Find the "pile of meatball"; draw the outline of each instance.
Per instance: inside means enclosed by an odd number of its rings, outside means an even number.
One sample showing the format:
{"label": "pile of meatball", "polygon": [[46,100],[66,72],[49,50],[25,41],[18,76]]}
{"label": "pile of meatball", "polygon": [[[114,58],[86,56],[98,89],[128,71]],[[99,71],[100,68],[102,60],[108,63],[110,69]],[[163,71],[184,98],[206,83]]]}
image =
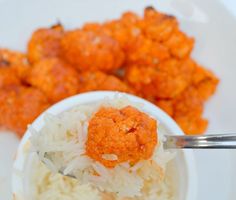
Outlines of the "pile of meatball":
{"label": "pile of meatball", "polygon": [[17,133],[20,138],[26,130],[28,125],[41,113],[51,105],[67,97],[88,91],[103,90],[119,91],[137,95],[150,101],[164,110],[177,122],[186,134],[199,134],[204,132],[207,127],[208,121],[202,117],[204,103],[215,91],[219,81],[214,74],[197,63],[190,57],[194,46],[194,39],[188,36],[180,30],[177,19],[172,16],[159,12],[151,7],[147,7],[142,17],[132,12],[126,12],[119,19],[102,23],[87,23],[80,28],[72,30],[65,30],[61,24],[57,24],[49,28],[41,28],[35,31],[29,40],[26,54],[1,48],[0,50],[0,129],[10,130]]}

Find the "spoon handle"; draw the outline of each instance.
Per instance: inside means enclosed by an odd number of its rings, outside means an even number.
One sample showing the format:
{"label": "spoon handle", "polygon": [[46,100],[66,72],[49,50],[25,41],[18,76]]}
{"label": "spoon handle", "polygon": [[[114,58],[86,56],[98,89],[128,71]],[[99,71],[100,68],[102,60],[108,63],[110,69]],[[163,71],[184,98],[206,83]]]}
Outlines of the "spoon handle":
{"label": "spoon handle", "polygon": [[233,134],[222,134],[206,135],[192,136],[188,136],[182,135],[184,136],[174,135],[165,135],[164,146],[165,149],[236,149],[236,133],[231,133]]}

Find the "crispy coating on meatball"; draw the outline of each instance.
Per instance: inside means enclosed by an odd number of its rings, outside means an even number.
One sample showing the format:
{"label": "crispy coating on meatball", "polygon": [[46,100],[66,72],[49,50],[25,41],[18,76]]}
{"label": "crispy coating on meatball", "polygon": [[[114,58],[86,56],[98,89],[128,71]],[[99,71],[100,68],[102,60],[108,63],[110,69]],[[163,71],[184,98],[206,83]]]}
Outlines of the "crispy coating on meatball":
{"label": "crispy coating on meatball", "polygon": [[133,91],[127,84],[116,77],[112,75],[108,75],[102,72],[97,71],[95,72],[85,72],[79,75],[79,92],[83,92],[101,90],[119,91],[122,92],[133,93]]}
{"label": "crispy coating on meatball", "polygon": [[41,113],[49,106],[47,99],[43,93],[37,89],[20,86],[16,86],[10,88],[0,89],[0,113],[5,113],[0,115],[0,126],[7,129],[11,130],[17,133],[20,138],[23,135],[27,128],[28,123],[29,124]]}
{"label": "crispy coating on meatball", "polygon": [[157,97],[164,98],[172,98],[176,96],[182,92],[188,85],[191,79],[192,74],[195,67],[195,66],[194,62],[190,59],[183,60],[181,61],[174,59],[171,59],[164,61],[158,65],[157,69],[156,84],[157,90],[159,93]]}
{"label": "crispy coating on meatball", "polygon": [[208,123],[207,119],[202,118],[203,107],[204,101],[206,101],[209,97],[213,95],[215,91],[219,81],[212,72],[201,67],[202,66],[197,66],[194,71],[192,79],[192,84],[178,97],[174,101],[174,118],[181,127],[185,132],[187,134],[198,134],[202,133],[206,130]]}
{"label": "crispy coating on meatball", "polygon": [[174,116],[183,115],[185,115],[189,113],[195,113],[193,114],[199,116],[202,114],[203,110],[203,100],[199,97],[198,92],[195,87],[190,86],[182,93],[179,96],[174,99],[174,112],[175,110]]}
{"label": "crispy coating on meatball", "polygon": [[75,31],[70,31],[66,33],[62,40],[63,55],[66,60],[71,64],[78,68],[79,70],[84,71],[93,71],[100,70],[106,72],[111,72],[121,67],[123,63],[124,59],[124,54],[118,42],[112,38],[106,35],[90,31],[74,30]]}
{"label": "crispy coating on meatball", "polygon": [[175,17],[156,11],[155,9],[151,7],[147,7],[144,11],[144,16],[141,23],[142,30],[147,37],[153,40],[160,42],[166,41],[171,35],[174,31],[178,29],[178,23]]}
{"label": "crispy coating on meatball", "polygon": [[132,12],[125,12],[121,17],[120,19],[110,21],[103,23],[105,24],[93,23],[89,23],[85,24],[82,28],[83,30],[90,31],[98,33],[107,35],[118,41],[118,42],[124,51],[126,50],[128,45],[138,37],[138,36],[142,34],[140,25],[141,19],[138,15]]}
{"label": "crispy coating on meatball", "polygon": [[173,98],[182,92],[187,86],[189,82],[193,72],[195,64],[192,60],[188,59],[181,61],[174,59],[169,59],[162,62],[155,67],[138,66],[136,65],[128,67],[126,71],[126,80],[135,88],[137,92],[142,94],[144,97],[149,98],[155,97],[156,98]]}
{"label": "crispy coating on meatball", "polygon": [[[160,107],[170,113],[172,107],[172,115],[176,122],[179,124],[186,134],[198,134],[202,133],[207,129],[208,121],[202,117],[204,102],[211,96],[212,96],[216,89],[217,85],[219,81],[212,72],[203,68],[200,66],[195,65],[195,66],[191,80],[191,82],[185,90],[180,94],[173,99],[161,101],[161,103],[158,102]],[[172,102],[169,104],[167,103]]]}
{"label": "crispy coating on meatball", "polygon": [[23,81],[30,67],[27,60],[27,56],[24,54],[16,51],[12,51],[7,49],[0,49],[0,68],[11,68],[12,73],[13,77],[14,75],[18,77]]}
{"label": "crispy coating on meatball", "polygon": [[185,90],[179,95],[172,99],[162,99],[154,101],[158,106],[164,110],[171,116],[175,119],[175,120],[181,127],[186,134],[199,134],[203,133],[206,129],[208,124],[208,121],[202,117],[204,102],[211,96],[212,96],[216,89],[217,85],[219,81],[211,72],[199,66],[196,66],[193,74],[191,82]]}
{"label": "crispy coating on meatball", "polygon": [[167,40],[163,43],[169,50],[172,56],[180,59],[184,58],[190,55],[191,52],[194,46],[194,39],[188,36],[182,32],[178,30],[175,30]]}
{"label": "crispy coating on meatball", "polygon": [[168,49],[163,45],[160,43],[151,40],[145,37],[141,36],[139,36],[132,44],[131,42],[128,48],[127,47],[126,56],[126,63],[129,65],[133,64],[136,65],[140,65],[155,66],[163,60],[164,60],[170,57]]}
{"label": "crispy coating on meatball", "polygon": [[29,72],[27,79],[28,83],[44,92],[50,101],[51,102],[53,103],[70,96],[77,94],[79,84],[77,71],[63,61],[57,58],[48,58],[50,59],[45,59],[35,64]]}
{"label": "crispy coating on meatball", "polygon": [[32,35],[29,41],[28,46],[28,58],[31,63],[35,63],[43,59],[47,58],[58,57],[60,56],[61,48],[61,39],[64,33],[64,29],[63,29],[62,25],[58,24],[56,25],[55,25],[50,28],[41,28],[36,30]]}
{"label": "crispy coating on meatball", "polygon": [[0,89],[6,87],[12,86],[19,85],[21,84],[20,79],[19,79],[11,68],[0,67]]}
{"label": "crispy coating on meatball", "polygon": [[[127,107],[120,109],[110,107],[106,108],[101,108],[92,118],[89,122],[88,131],[88,139],[86,145],[86,153],[87,155],[101,163],[107,167],[114,167],[118,164],[124,162],[129,162],[132,164],[134,164],[140,160],[145,160],[150,158],[153,153],[154,149],[157,144],[157,125],[156,121],[144,113],[131,106],[127,106]],[[117,157],[111,160],[107,158],[110,155]]]}
{"label": "crispy coating on meatball", "polygon": [[121,19],[117,20],[115,20],[105,23],[102,28],[103,32],[104,32],[118,41],[124,51],[126,51],[128,47],[131,44],[135,41],[137,37],[139,37],[142,33],[140,26],[141,18],[136,14],[131,12],[127,12],[122,15]]}

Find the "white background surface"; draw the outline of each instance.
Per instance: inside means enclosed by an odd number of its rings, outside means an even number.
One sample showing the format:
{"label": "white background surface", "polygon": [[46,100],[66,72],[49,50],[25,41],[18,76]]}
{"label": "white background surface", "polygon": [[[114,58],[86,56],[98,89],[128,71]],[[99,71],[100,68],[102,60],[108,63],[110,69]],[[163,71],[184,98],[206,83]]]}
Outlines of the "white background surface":
{"label": "white background surface", "polygon": [[[127,10],[133,10],[141,13],[145,6],[152,5],[157,8],[175,15],[180,19],[182,29],[196,38],[196,45],[192,56],[200,63],[213,70],[220,77],[221,81],[216,95],[207,103],[205,116],[210,119],[210,125],[207,133],[219,133],[236,132],[236,121],[235,117],[236,109],[236,21],[236,1],[232,0],[172,0],[145,0],[127,0],[123,1],[111,0],[14,0],[0,0],[0,46],[14,49],[25,50],[27,41],[30,36],[32,31],[41,26],[49,26],[59,20],[68,28],[77,27],[87,21],[101,21],[111,19],[117,17],[123,12]],[[236,152],[223,150],[214,151],[198,150],[195,154],[197,162],[197,171],[199,178],[199,185],[198,200],[235,200],[236,193],[235,189],[236,185]],[[12,159],[17,145],[17,140],[13,135],[7,134],[0,134],[0,200],[10,200],[9,179]]]}

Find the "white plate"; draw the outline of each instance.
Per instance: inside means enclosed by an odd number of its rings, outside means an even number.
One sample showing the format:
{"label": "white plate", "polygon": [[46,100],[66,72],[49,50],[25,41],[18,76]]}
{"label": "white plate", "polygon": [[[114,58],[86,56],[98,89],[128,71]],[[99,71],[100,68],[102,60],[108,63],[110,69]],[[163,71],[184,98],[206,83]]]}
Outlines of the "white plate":
{"label": "white plate", "polygon": [[[108,0],[48,0],[0,0],[0,47],[6,47],[22,50],[26,49],[26,43],[32,31],[40,26],[46,26],[55,23],[58,19],[69,28],[77,27],[87,21],[101,21],[117,17],[126,10],[132,10],[141,13],[145,6],[152,5],[164,11],[167,11],[177,16],[180,20],[182,29],[192,35],[196,38],[196,44],[193,56],[197,61],[214,70],[221,80],[218,92],[207,104],[205,115],[210,119],[210,124],[208,132],[215,133],[232,132],[236,130],[236,123],[235,119],[236,107],[235,103],[236,99],[236,94],[235,90],[236,82],[236,61],[235,57],[236,49],[236,2],[232,0],[222,1],[224,0],[198,0],[151,0],[128,0],[124,1]],[[202,150],[200,151],[195,151],[199,181],[199,186],[198,199],[203,200],[234,200],[236,195],[235,187],[236,174],[234,169],[236,168],[236,153],[232,151],[208,151]],[[16,141],[13,136],[0,134],[0,199],[8,200],[10,194],[7,188],[8,184],[11,158],[16,147]]]}

